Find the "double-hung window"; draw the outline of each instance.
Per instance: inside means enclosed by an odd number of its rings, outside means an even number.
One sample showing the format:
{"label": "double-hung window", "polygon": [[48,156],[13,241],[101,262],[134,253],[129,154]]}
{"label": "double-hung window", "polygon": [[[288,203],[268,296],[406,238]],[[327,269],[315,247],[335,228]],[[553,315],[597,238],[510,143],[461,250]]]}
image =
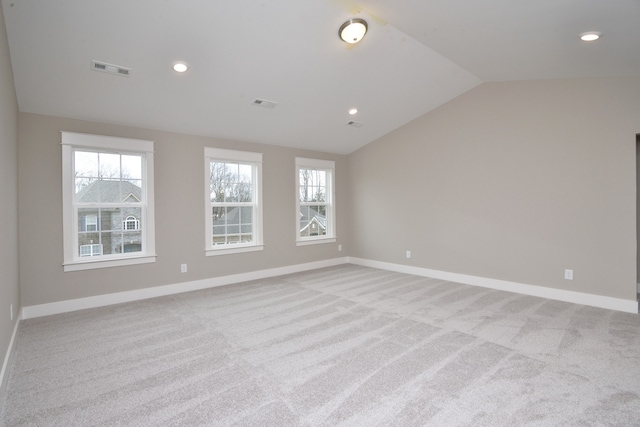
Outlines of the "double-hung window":
{"label": "double-hung window", "polygon": [[66,132],[62,132],[64,270],[69,271],[143,263],[155,261],[153,194],[153,142],[148,141]]}
{"label": "double-hung window", "polygon": [[296,158],[296,212],[297,220],[296,229],[298,245],[334,242],[336,241],[335,226],[335,204],[334,185],[335,165],[333,161],[302,158]]}
{"label": "double-hung window", "polygon": [[262,190],[261,183],[262,157],[260,153],[205,147],[205,205],[206,255],[216,255],[259,250],[263,250],[262,231]]}

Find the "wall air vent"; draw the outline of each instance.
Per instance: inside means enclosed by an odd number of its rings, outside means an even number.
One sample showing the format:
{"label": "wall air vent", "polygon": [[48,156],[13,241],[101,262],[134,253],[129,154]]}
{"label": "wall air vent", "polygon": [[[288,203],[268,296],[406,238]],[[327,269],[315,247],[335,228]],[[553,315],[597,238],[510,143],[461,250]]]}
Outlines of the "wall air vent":
{"label": "wall air vent", "polygon": [[262,99],[255,99],[252,103],[252,105],[261,107],[271,109],[275,108],[278,104],[275,102]]}
{"label": "wall air vent", "polygon": [[349,121],[345,124],[349,126],[358,128],[363,126],[363,123],[358,122],[354,121]]}
{"label": "wall air vent", "polygon": [[92,60],[91,65],[91,70],[97,71],[128,77],[130,76],[132,70],[129,68],[107,63],[102,62],[94,60]]}

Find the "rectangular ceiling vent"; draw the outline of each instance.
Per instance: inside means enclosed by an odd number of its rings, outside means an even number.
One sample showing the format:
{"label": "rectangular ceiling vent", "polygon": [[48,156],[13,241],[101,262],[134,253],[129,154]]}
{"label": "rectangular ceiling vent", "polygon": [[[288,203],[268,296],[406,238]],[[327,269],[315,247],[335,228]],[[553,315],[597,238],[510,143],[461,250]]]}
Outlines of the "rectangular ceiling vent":
{"label": "rectangular ceiling vent", "polygon": [[278,104],[275,102],[262,99],[255,99],[252,103],[252,105],[261,107],[271,109],[275,108]]}
{"label": "rectangular ceiling vent", "polygon": [[354,121],[348,121],[346,124],[349,126],[359,128],[363,126],[363,123],[358,122]]}
{"label": "rectangular ceiling vent", "polygon": [[94,60],[92,60],[91,67],[92,70],[97,71],[128,77],[130,76],[132,70],[129,68],[107,63],[102,62]]}

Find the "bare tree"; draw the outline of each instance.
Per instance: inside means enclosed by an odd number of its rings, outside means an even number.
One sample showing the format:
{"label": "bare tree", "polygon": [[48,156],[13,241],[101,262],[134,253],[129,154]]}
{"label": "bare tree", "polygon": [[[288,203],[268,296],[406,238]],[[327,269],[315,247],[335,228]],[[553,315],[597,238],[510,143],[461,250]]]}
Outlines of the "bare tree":
{"label": "bare tree", "polygon": [[253,198],[251,177],[233,170],[238,164],[229,164],[221,162],[211,162],[210,171],[210,189],[212,202],[251,202]]}

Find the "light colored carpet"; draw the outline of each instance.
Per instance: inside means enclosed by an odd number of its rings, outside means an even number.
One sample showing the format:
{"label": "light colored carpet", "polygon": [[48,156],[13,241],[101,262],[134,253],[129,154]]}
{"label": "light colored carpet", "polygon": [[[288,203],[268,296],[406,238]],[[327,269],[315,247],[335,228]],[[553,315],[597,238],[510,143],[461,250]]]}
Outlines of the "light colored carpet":
{"label": "light colored carpet", "polygon": [[351,265],[342,266],[149,300],[24,321],[20,327],[1,420],[6,426],[193,425],[288,426],[391,426],[640,425],[640,316]]}

